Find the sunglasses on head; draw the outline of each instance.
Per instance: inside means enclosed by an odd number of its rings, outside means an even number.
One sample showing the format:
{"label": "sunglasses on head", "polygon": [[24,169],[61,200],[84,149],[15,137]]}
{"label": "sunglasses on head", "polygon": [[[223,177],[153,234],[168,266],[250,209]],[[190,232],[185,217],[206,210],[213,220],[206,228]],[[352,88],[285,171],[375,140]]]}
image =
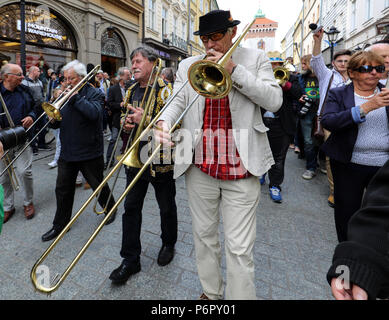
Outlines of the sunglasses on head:
{"label": "sunglasses on head", "polygon": [[375,69],[377,73],[384,73],[385,71],[385,67],[384,65],[374,66],[367,65],[363,65],[358,68],[357,68],[353,70],[356,71],[360,73],[370,73]]}
{"label": "sunglasses on head", "polygon": [[204,42],[208,42],[210,38],[213,41],[217,41],[222,39],[226,33],[228,31],[226,30],[224,31],[222,31],[210,34],[211,35],[204,35],[200,36],[200,39]]}

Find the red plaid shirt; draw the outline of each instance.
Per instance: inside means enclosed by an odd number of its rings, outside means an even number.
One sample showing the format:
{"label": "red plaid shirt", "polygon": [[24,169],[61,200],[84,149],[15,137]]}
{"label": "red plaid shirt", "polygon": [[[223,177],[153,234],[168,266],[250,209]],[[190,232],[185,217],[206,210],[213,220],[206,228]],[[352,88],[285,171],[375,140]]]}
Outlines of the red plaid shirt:
{"label": "red plaid shirt", "polygon": [[251,175],[246,169],[241,161],[233,136],[231,115],[229,105],[228,95],[224,98],[220,99],[214,99],[206,98],[203,129],[202,144],[200,143],[196,149],[195,156],[195,165],[205,173],[215,178],[223,180],[235,180],[249,177]]}

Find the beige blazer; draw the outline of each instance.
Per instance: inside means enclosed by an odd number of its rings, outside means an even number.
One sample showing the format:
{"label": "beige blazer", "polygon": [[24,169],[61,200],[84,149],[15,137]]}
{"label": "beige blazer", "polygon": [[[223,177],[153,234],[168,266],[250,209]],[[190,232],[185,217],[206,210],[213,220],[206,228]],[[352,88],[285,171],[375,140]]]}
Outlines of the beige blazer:
{"label": "beige blazer", "polygon": [[[254,176],[259,176],[267,172],[274,163],[266,132],[268,128],[263,124],[260,107],[271,112],[275,112],[282,106],[282,90],[275,80],[270,62],[264,51],[244,48],[237,48],[232,55],[232,59],[237,66],[231,76],[233,87],[229,94],[230,108],[232,119],[233,136],[244,167]],[[193,154],[196,147],[201,140],[205,105],[205,98],[200,96],[184,117],[178,135],[175,157],[174,177],[176,178],[183,174],[193,162]],[[159,119],[166,121],[170,127],[174,124],[185,108],[197,94],[188,82]],[[174,92],[187,80],[187,72],[192,63],[205,57],[204,55],[187,58],[181,62],[178,69],[174,86]]]}

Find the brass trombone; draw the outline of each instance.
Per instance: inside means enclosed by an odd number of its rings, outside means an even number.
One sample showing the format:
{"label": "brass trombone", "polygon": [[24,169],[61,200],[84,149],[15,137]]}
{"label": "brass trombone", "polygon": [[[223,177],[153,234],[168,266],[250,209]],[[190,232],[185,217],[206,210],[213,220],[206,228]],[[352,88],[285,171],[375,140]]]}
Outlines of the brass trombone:
{"label": "brass trombone", "polygon": [[282,86],[288,81],[290,77],[290,73],[296,71],[296,69],[290,62],[286,61],[285,61],[283,65],[279,67],[274,68],[273,72],[277,83],[281,86]]}
{"label": "brass trombone", "polygon": [[[55,279],[55,283],[50,287],[45,287],[38,282],[36,272],[39,266],[85,210],[90,203],[102,189],[108,181],[127,159],[143,138],[152,130],[162,114],[188,82],[193,86],[200,90],[202,94],[218,97],[220,94],[227,95],[232,86],[228,72],[225,71],[224,65],[228,60],[255,20],[247,26],[240,37],[235,42],[218,63],[203,60],[199,63],[195,64],[199,66],[200,70],[196,67],[190,68],[196,75],[197,80],[195,84],[191,83],[192,74],[189,75],[187,80],[180,86],[168,100],[165,105],[133,142],[131,146],[125,153],[83,205],[53,242],[36,262],[33,267],[30,273],[30,277],[33,284],[36,289],[44,293],[50,293],[54,291],[59,287],[82,256],[110,217],[117,209],[119,205],[136,183],[157,154],[159,154],[162,144],[157,145],[148,159],[143,164],[134,178],[105,217],[63,273],[62,275]],[[170,135],[174,131],[200,95],[200,93],[193,98],[173,125],[169,131]],[[223,83],[224,89],[220,91],[212,87],[212,83],[219,83]],[[209,83],[209,92],[204,92],[205,89],[203,84]],[[209,76],[209,78],[205,78],[201,81],[200,76]]]}
{"label": "brass trombone", "polygon": [[61,122],[62,117],[60,111],[68,102],[71,96],[76,92],[80,91],[97,72],[100,68],[100,65],[97,65],[94,69],[89,72],[79,83],[68,92],[62,96],[58,97],[52,105],[48,102],[43,102],[42,107],[45,112],[41,114],[41,116],[26,130],[26,134],[45,113],[49,116],[49,120],[23,148],[15,157],[6,167],[0,174],[1,177],[4,173],[19,157],[28,147],[41,132],[49,125],[51,120],[54,119]]}
{"label": "brass trombone", "polygon": [[[137,126],[137,130],[134,137],[133,136],[134,127],[130,132],[128,142],[125,150],[127,150],[130,142],[137,139],[143,130],[147,116],[147,115],[152,113],[152,107],[154,102],[153,98],[155,94],[157,82],[162,70],[162,61],[159,57],[153,64],[152,72],[149,77],[143,97],[141,102],[140,107],[144,109],[143,115],[141,121]],[[130,166],[140,168],[142,165],[137,155],[139,150],[139,144],[134,148],[129,157],[131,164],[124,163]],[[109,168],[113,160],[113,157],[115,153],[120,136],[124,126],[125,122],[123,122],[120,127],[117,139],[107,166]],[[127,116],[130,110],[127,108],[130,99],[129,94],[130,90],[127,91],[124,101],[124,106],[126,109],[124,116],[124,120]],[[121,167],[117,173],[112,186],[106,205],[107,206],[110,200],[113,194],[113,191],[116,185],[120,172]],[[98,200],[100,196],[100,191],[96,198],[96,200],[93,209],[95,213],[99,215],[107,212],[107,207],[106,207],[101,211],[97,211],[97,206]],[[148,95],[148,99],[145,106],[144,105],[145,99]],[[152,82],[150,94],[148,91]]]}

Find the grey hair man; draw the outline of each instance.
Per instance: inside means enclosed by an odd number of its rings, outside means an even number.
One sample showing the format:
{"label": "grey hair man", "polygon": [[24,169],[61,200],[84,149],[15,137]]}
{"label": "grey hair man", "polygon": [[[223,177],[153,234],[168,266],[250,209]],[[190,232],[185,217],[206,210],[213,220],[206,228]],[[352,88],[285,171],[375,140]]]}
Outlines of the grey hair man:
{"label": "grey hair man", "polygon": [[109,112],[111,113],[112,122],[111,135],[110,141],[107,150],[106,157],[105,168],[114,166],[114,162],[113,158],[111,159],[115,143],[118,138],[118,134],[120,129],[120,117],[122,108],[124,104],[123,100],[126,94],[126,90],[128,89],[131,76],[130,68],[126,67],[121,67],[118,71],[119,80],[118,84],[112,86],[108,92],[107,104]]}
{"label": "grey hair man", "polygon": [[[33,107],[34,102],[30,90],[21,84],[24,77],[22,70],[19,65],[13,64],[7,64],[1,68],[0,72],[2,80],[0,84],[0,92],[3,97],[5,104],[8,109],[15,126],[22,126],[27,130],[32,124],[36,117]],[[26,219],[31,219],[35,213],[33,202],[33,186],[32,163],[33,156],[31,148],[27,148],[15,162],[14,166],[17,179],[22,182],[24,194],[24,211]],[[4,189],[4,224],[8,221],[15,212],[14,199],[14,192],[9,175],[6,173],[0,177],[0,183]],[[11,126],[6,116],[2,115],[0,118],[0,128],[6,128]],[[9,151],[9,157],[13,158],[16,153],[19,153],[21,147],[17,147]],[[0,173],[5,169],[4,162],[0,160]],[[0,105],[0,112],[4,114],[3,107],[5,106]]]}

